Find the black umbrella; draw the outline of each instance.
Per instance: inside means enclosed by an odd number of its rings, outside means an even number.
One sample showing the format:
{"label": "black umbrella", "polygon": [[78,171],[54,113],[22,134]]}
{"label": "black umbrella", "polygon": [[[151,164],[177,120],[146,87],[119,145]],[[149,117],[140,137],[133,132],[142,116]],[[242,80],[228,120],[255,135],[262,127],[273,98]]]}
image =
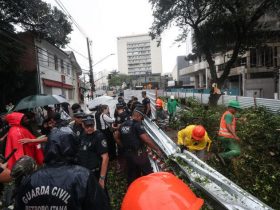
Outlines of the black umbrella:
{"label": "black umbrella", "polygon": [[56,95],[45,95],[41,94],[43,95],[34,95],[28,96],[20,100],[20,101],[16,106],[14,110],[17,111],[17,110],[30,109],[37,107],[39,107],[54,104],[58,104],[63,103],[68,101],[64,98],[60,96]]}

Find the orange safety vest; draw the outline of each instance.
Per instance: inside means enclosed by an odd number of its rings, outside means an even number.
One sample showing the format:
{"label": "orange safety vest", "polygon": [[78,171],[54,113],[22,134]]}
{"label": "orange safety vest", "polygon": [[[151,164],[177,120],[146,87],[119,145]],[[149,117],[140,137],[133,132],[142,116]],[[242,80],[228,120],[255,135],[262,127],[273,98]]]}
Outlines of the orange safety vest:
{"label": "orange safety vest", "polygon": [[[226,124],[225,115],[229,114],[234,115],[231,112],[227,111],[223,114],[223,115],[220,122],[220,126],[218,135],[226,138],[234,138],[234,137],[231,132],[229,132],[226,126]],[[233,120],[232,122],[234,133],[236,129],[236,120],[234,116],[233,115]]]}

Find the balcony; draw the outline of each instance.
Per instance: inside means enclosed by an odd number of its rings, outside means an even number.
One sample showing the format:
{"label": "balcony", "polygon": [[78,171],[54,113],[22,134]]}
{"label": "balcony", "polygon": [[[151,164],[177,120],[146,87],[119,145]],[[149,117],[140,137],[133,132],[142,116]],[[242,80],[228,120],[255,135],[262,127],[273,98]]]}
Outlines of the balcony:
{"label": "balcony", "polygon": [[189,74],[193,74],[201,70],[208,68],[208,63],[205,61],[201,62],[195,64],[191,66],[189,66],[185,68],[180,70],[179,72],[179,76],[187,75]]}

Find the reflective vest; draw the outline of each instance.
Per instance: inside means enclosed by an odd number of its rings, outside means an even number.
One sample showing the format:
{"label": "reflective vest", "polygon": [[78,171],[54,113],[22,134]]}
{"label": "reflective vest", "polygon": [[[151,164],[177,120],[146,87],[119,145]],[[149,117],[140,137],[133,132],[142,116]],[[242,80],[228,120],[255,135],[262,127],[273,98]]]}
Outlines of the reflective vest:
{"label": "reflective vest", "polygon": [[[228,111],[226,111],[223,115],[220,122],[219,134],[217,135],[227,138],[234,138],[234,137],[231,132],[229,132],[226,126],[226,122],[225,117],[227,114],[234,115],[230,112]],[[232,128],[233,126],[233,130],[235,133],[236,127],[236,120],[234,116],[233,115]]]}

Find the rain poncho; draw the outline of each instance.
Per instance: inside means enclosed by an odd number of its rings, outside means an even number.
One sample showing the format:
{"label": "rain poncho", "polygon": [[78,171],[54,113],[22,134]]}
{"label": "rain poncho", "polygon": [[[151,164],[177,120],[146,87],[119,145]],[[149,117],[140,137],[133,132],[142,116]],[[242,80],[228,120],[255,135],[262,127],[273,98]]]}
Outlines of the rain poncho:
{"label": "rain poncho", "polygon": [[8,161],[8,168],[11,169],[17,160],[21,158],[23,155],[27,155],[31,157],[35,160],[38,165],[42,165],[44,157],[42,149],[40,148],[38,143],[29,143],[22,145],[19,141],[19,140],[24,138],[35,139],[36,137],[26,128],[21,125],[21,121],[24,115],[24,114],[18,112],[14,112],[6,116],[6,120],[9,124],[10,128],[8,133],[5,154],[6,158],[13,150],[14,149],[18,149]]}

